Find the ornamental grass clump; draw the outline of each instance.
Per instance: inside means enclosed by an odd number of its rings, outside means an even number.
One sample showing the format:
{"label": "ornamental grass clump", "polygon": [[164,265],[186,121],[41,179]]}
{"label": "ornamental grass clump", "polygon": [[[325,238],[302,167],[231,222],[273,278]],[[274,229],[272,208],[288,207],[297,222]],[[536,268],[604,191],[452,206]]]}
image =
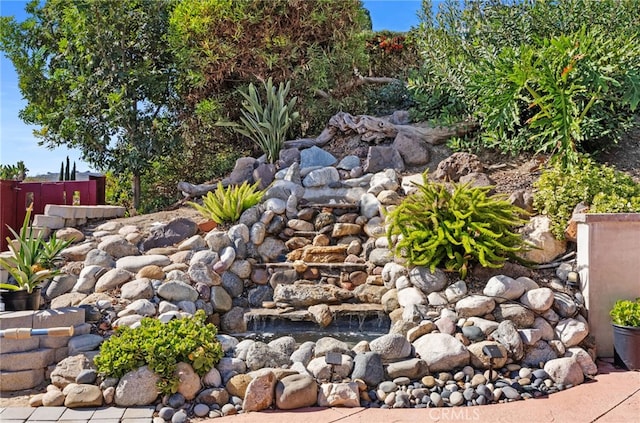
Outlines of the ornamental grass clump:
{"label": "ornamental grass clump", "polygon": [[207,323],[204,311],[198,310],[192,318],[174,319],[166,323],[154,318],[143,318],[138,327],[132,328],[124,326],[118,327],[114,335],[102,344],[99,354],[94,360],[98,370],[103,376],[120,378],[129,372],[146,365],[160,376],[158,389],[166,395],[177,391],[179,381],[176,373],[177,363],[182,362],[190,364],[198,375],[202,376],[217,364],[223,355],[222,347],[216,337],[217,329],[213,324]]}
{"label": "ornamental grass clump", "polygon": [[[429,266],[432,272],[437,267],[444,267],[445,270],[458,272],[464,280],[471,264],[476,262],[485,267],[501,268],[508,259],[520,260],[515,254],[526,249],[527,245],[515,228],[527,222],[520,217],[527,214],[524,210],[510,203],[502,196],[497,195],[489,196],[492,187],[477,187],[466,184],[451,184],[428,181],[426,172],[423,176],[423,184],[415,184],[419,191],[406,197],[399,206],[387,214],[387,236],[396,256],[404,258],[409,265]],[[393,245],[394,237],[398,241]]]}

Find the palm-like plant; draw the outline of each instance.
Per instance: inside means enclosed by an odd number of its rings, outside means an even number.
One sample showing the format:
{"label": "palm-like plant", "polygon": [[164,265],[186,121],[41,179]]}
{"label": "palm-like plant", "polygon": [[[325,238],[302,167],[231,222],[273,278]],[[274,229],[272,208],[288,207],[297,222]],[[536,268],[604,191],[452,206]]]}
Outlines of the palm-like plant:
{"label": "palm-like plant", "polygon": [[16,242],[7,237],[8,243],[12,256],[0,258],[0,266],[6,270],[15,280],[15,284],[5,283],[0,284],[0,288],[13,291],[24,290],[30,293],[44,281],[62,273],[56,267],[58,263],[60,252],[65,248],[70,245],[72,241],[58,240],[53,234],[47,242],[39,235],[34,237],[33,228],[29,226],[32,208],[29,207],[19,234],[10,228]]}

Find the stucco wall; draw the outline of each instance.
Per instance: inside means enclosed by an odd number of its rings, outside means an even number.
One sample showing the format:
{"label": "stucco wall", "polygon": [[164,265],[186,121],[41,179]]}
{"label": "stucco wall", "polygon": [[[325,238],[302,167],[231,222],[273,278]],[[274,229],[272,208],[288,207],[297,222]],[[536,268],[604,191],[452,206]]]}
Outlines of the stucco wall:
{"label": "stucco wall", "polygon": [[577,266],[580,276],[580,284],[585,300],[591,334],[595,336],[597,353],[601,357],[613,357],[613,337],[609,311],[618,299],[634,299],[640,296],[640,213],[629,213],[627,214],[582,214],[577,216],[578,225],[577,248]]}

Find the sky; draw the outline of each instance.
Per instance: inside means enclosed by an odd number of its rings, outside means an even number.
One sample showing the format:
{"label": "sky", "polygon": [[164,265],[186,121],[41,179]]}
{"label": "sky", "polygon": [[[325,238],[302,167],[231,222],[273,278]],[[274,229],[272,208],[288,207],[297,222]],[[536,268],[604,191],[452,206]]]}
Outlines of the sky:
{"label": "sky", "polygon": [[[95,170],[80,160],[81,155],[79,151],[61,147],[51,150],[38,145],[38,141],[33,135],[33,131],[36,127],[26,125],[18,116],[19,112],[26,104],[18,88],[18,79],[12,62],[0,53],[0,164],[15,164],[22,159],[29,170],[28,176],[59,172],[61,162],[65,161],[67,156],[76,163],[78,172],[91,171]],[[412,26],[417,26],[419,21],[417,15],[421,7],[421,0],[364,0],[364,5],[370,12],[374,30],[408,31]],[[15,16],[16,20],[20,22],[26,19],[27,15],[24,10],[27,0],[0,0],[0,16]]]}

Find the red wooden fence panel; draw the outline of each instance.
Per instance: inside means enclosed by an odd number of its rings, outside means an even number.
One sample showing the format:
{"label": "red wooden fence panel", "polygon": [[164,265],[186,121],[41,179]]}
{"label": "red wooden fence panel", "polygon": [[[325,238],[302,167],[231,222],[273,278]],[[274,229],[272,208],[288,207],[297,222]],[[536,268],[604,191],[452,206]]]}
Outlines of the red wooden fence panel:
{"label": "red wooden fence panel", "polygon": [[11,235],[7,226],[18,231],[22,224],[28,207],[33,203],[33,210],[32,215],[44,213],[44,209],[47,204],[66,205],[98,205],[105,204],[105,189],[106,181],[104,176],[91,176],[90,180],[80,181],[50,182],[23,182],[8,180],[0,180],[0,251],[6,250],[7,246],[6,237]]}
{"label": "red wooden fence panel", "polygon": [[16,212],[17,192],[16,190],[18,183],[17,181],[7,180],[0,180],[0,247],[3,252],[7,247],[6,237],[12,235],[8,228],[9,227],[16,229]]}

